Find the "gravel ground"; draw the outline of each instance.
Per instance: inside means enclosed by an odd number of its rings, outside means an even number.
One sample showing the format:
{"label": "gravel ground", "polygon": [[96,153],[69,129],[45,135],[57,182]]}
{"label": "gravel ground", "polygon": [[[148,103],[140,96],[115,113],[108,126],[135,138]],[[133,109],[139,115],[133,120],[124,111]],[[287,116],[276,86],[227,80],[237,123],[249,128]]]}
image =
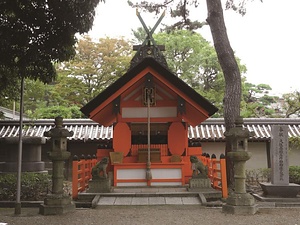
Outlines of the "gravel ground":
{"label": "gravel ground", "polygon": [[250,224],[257,225],[300,225],[300,208],[268,208],[260,209],[259,212],[254,215],[235,215],[222,213],[222,208],[206,208],[199,206],[142,206],[137,207],[133,206],[127,207],[116,206],[96,209],[76,209],[76,211],[62,215],[48,216],[38,215],[38,208],[22,208],[22,213],[18,216],[14,216],[14,209],[0,208],[0,223],[6,223],[9,225],[37,225],[41,224],[66,225],[90,225],[94,224],[133,225],[153,225],[151,224],[159,225],[190,224],[223,225],[246,225]]}

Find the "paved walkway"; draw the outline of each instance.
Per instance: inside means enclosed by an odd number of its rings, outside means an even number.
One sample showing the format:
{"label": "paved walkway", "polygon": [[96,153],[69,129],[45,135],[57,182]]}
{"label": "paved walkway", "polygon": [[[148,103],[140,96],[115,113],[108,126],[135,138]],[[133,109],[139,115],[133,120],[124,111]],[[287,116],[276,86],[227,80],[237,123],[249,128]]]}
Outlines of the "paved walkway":
{"label": "paved walkway", "polygon": [[[153,187],[149,188],[145,187],[139,188],[138,187],[132,188],[119,188],[114,188],[112,193],[108,193],[96,195],[93,203],[93,207],[106,206],[110,206],[114,205],[117,206],[130,205],[134,206],[151,205],[200,205],[204,202],[207,202],[204,196],[198,193],[194,192],[189,192],[186,187]],[[211,191],[214,192],[213,188]]]}
{"label": "paved walkway", "polygon": [[[14,208],[0,208],[0,223],[7,223],[7,225],[21,225],[25,224],[36,225],[44,224],[71,225],[80,225],[84,224],[88,225],[97,224],[132,225],[137,225],[141,224],[146,225],[163,224],[170,225],[179,224],[177,225],[185,224],[189,225],[205,223],[206,224],[221,225],[226,224],[235,225],[256,224],[261,225],[280,224],[292,224],[290,225],[300,224],[300,219],[299,208],[292,208],[295,206],[288,205],[284,207],[276,206],[274,202],[259,202],[259,211],[254,215],[234,215],[222,213],[222,207],[204,207],[197,201],[190,199],[185,195],[191,193],[185,188],[114,188],[114,194],[119,194],[113,197],[112,193],[98,195],[99,197],[95,209],[87,208],[78,208],[73,212],[62,215],[46,216],[38,214],[39,208],[22,208],[22,214],[18,216],[13,215]],[[104,206],[105,199],[110,194],[114,200]],[[175,195],[180,193],[180,197]]]}
{"label": "paved walkway", "polygon": [[201,204],[199,197],[107,197],[103,196],[105,197],[100,197],[97,206],[103,206],[116,205],[120,206],[125,205],[136,205],[134,206],[141,205],[197,205]]}
{"label": "paved walkway", "polygon": [[[213,189],[209,189],[205,190],[201,193],[190,191],[188,191],[187,187],[136,187],[132,188],[124,187],[115,187],[112,193],[108,193],[96,194],[91,206],[94,208],[106,206],[151,206],[155,205],[159,206],[168,205],[179,205],[217,206],[221,206],[223,203],[219,200],[215,200],[221,197],[216,198],[212,197],[216,193],[220,196],[220,192]],[[259,208],[289,207],[300,207],[300,198],[286,199],[288,198],[275,199],[271,198],[267,199],[262,198],[261,200],[257,202]]]}

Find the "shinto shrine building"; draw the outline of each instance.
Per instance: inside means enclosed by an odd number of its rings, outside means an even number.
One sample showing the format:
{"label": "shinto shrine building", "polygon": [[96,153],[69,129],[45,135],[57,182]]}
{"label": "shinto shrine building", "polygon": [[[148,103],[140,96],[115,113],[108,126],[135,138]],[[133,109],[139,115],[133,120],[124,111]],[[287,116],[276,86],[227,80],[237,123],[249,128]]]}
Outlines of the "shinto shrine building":
{"label": "shinto shrine building", "polygon": [[[132,61],[130,69],[119,79],[83,107],[81,111],[92,120],[102,125],[107,126],[113,125],[113,139],[111,149],[97,149],[97,157],[109,156],[112,163],[111,169],[114,170],[114,185],[179,185],[187,183],[192,173],[189,156],[202,154],[201,146],[188,141],[188,126],[196,126],[214,114],[218,109],[170,71],[160,51],[159,46],[153,45],[141,45]],[[145,175],[146,168],[152,171],[152,179],[147,181]],[[147,167],[148,163],[152,164]]]}

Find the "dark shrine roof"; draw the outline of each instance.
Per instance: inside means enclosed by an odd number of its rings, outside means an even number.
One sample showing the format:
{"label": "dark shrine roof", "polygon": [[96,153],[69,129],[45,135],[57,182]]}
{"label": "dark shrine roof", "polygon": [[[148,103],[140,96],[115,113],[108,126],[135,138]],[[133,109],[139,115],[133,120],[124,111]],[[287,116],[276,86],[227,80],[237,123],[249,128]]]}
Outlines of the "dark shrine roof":
{"label": "dark shrine roof", "polygon": [[126,73],[112,84],[103,91],[97,96],[80,109],[86,116],[90,116],[90,113],[110,96],[111,96],[128,82],[132,79],[140,72],[147,67],[151,67],[167,80],[173,85],[175,86],[184,93],[192,100],[200,106],[205,110],[206,110],[209,116],[213,115],[213,114],[219,110],[205,98],[198,93],[188,85],[182,80],[172,73],[168,68],[157,61],[152,57],[145,57],[140,61]]}

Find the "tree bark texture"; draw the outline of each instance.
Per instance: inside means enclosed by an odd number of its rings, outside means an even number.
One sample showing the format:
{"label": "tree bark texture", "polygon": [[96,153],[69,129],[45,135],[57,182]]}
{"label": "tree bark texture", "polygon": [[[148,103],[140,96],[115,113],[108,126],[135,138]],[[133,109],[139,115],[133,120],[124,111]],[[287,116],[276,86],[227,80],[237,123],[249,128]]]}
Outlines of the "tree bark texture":
{"label": "tree bark texture", "polygon": [[[238,65],[236,60],[228,38],[227,32],[224,20],[223,11],[221,0],[206,0],[207,6],[208,16],[207,21],[210,27],[215,49],[224,75],[225,81],[225,91],[223,103],[224,103],[224,118],[226,131],[235,126],[234,125],[235,120],[240,114],[241,88],[241,77]],[[227,164],[227,178],[229,187],[233,187],[234,179],[233,169],[234,165],[228,158],[226,154],[232,150],[232,146],[229,140],[226,140],[226,145],[225,152]]]}

